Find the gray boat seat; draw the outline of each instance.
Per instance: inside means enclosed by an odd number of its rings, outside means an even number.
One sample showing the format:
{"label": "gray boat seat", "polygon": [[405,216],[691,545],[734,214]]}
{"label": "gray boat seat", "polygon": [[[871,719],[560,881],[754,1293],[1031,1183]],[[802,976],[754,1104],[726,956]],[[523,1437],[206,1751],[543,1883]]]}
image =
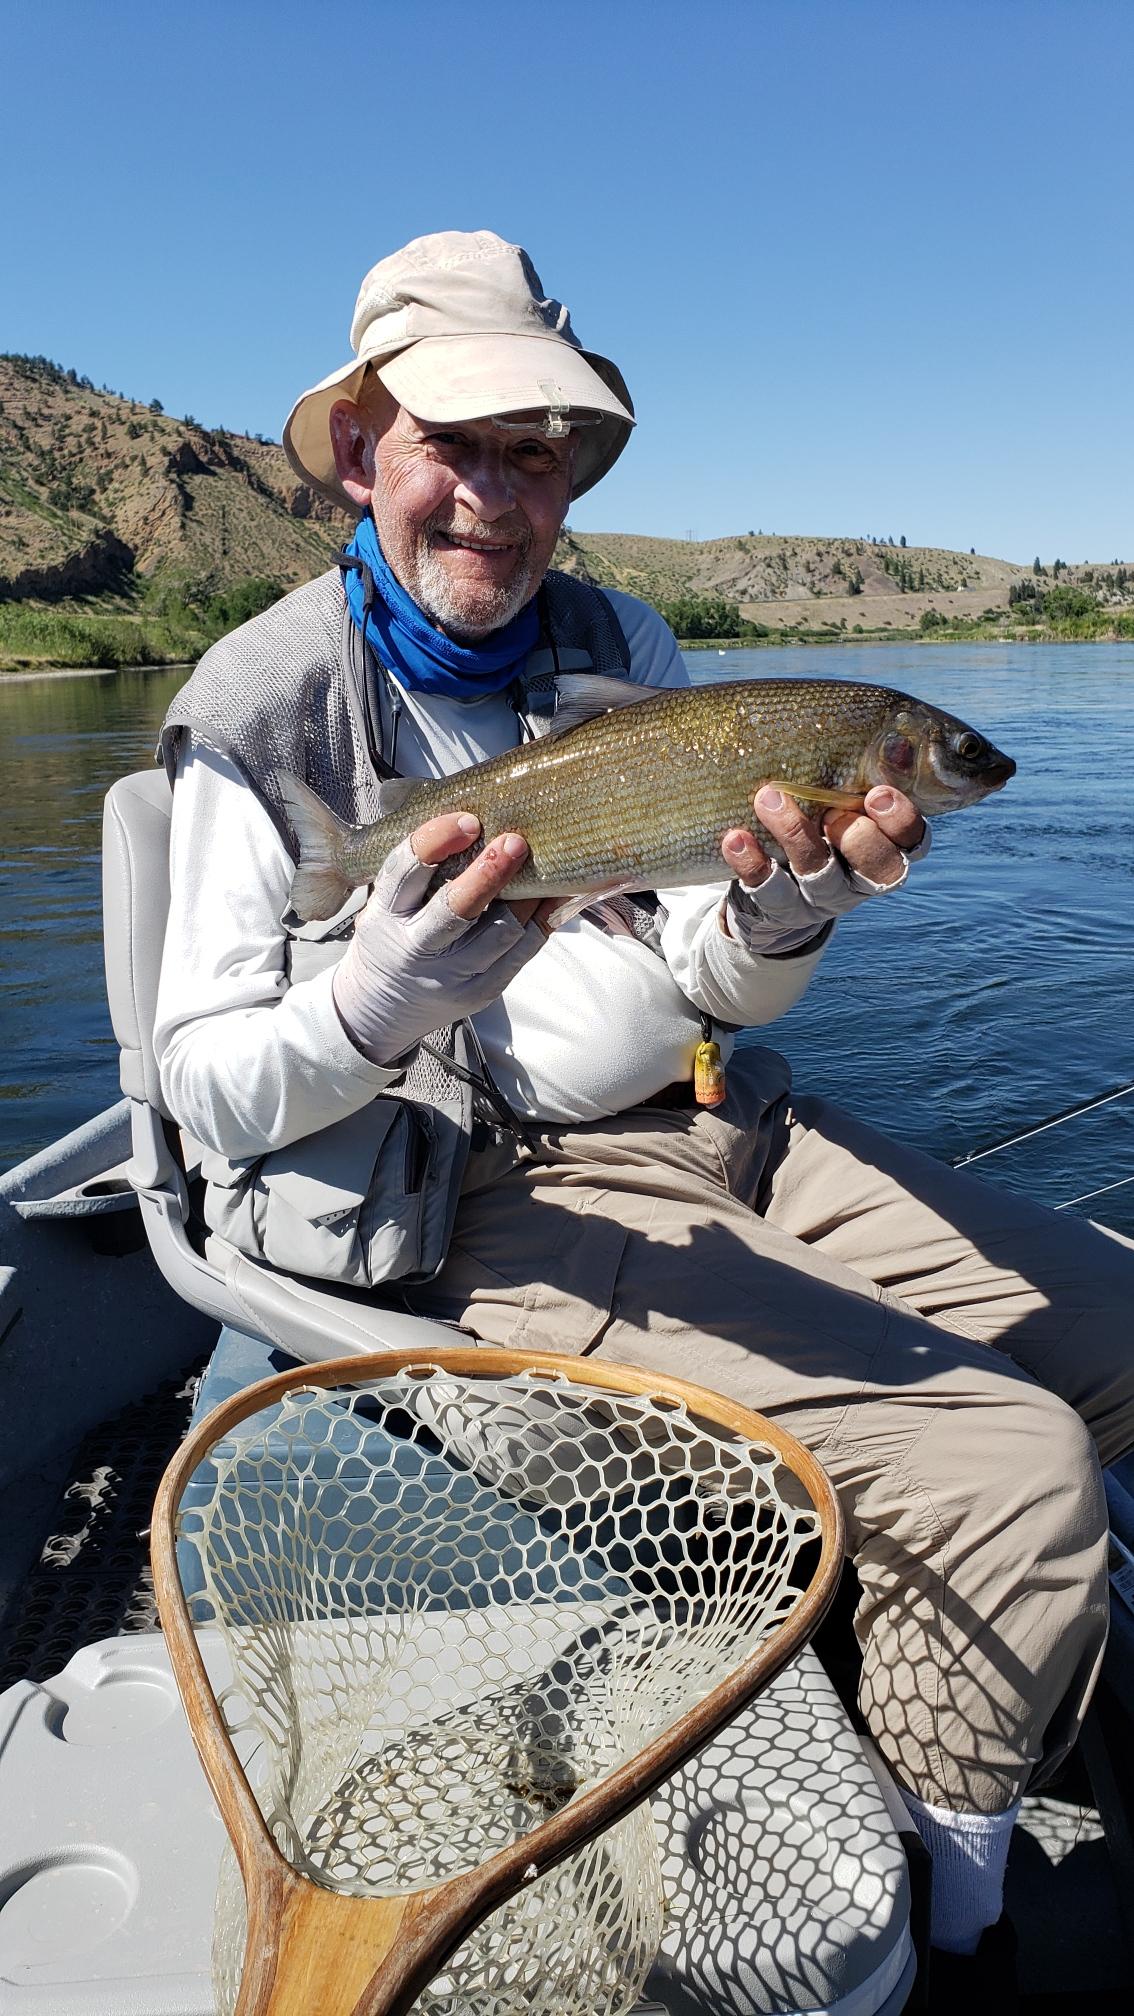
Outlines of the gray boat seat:
{"label": "gray boat seat", "polygon": [[[7,2016],[213,2016],[210,1937],[224,1830],[191,1745],[160,1633],[90,1644],[43,1684],[21,1681],[0,1696],[0,2006]],[[915,1964],[909,1933],[906,1863],[883,1791],[813,1652],[808,1648],[713,1744],[655,1795],[668,1926],[639,2007],[675,2016],[897,2016],[909,1994]],[[218,1692],[231,1675],[220,1633],[206,1628],[199,1637],[205,1663]],[[255,1772],[249,1737],[240,1737],[242,1760]]]}
{"label": "gray boat seat", "polygon": [[120,1082],[130,1106],[132,1155],[126,1173],[138,1197],[144,1227],[156,1264],[175,1292],[215,1321],[261,1339],[305,1362],[386,1348],[438,1348],[455,1340],[452,1330],[384,1304],[380,1299],[287,1274],[247,1258],[213,1235],[200,1242],[191,1237],[186,1161],[179,1135],[162,1095],[152,1036],[169,900],[168,861],[172,795],[164,770],[156,768],[119,779],[106,796],[103,829],[103,901],[106,980],[112,1023],[120,1051]]}

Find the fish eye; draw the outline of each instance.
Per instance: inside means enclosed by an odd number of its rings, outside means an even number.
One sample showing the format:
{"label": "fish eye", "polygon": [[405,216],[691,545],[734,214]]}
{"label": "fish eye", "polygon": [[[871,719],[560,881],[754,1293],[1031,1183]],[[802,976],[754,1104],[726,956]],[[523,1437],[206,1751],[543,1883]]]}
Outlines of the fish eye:
{"label": "fish eye", "polygon": [[987,745],[980,735],[972,731],[967,731],[958,737],[955,747],[956,754],[963,760],[971,762],[977,760],[986,753]]}

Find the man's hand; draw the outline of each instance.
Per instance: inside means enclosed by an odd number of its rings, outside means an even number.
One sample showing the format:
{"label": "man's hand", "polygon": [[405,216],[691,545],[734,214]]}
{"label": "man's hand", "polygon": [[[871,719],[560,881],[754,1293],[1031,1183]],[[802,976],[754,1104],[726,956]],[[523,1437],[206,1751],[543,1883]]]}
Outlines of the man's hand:
{"label": "man's hand", "polygon": [[511,907],[496,900],[527,857],[527,844],[518,834],[497,835],[460,874],[426,897],[436,865],[468,848],[481,829],[472,814],[446,814],[427,822],[390,854],[358,919],[351,945],[335,972],[331,990],[340,1020],[355,1046],[374,1063],[391,1064],[431,1031],[479,1011],[496,998],[546,940],[538,927],[528,922],[532,905]]}
{"label": "man's hand", "polygon": [[785,852],[787,868],[775,863],[749,829],[732,829],[722,837],[722,857],[735,878],[721,916],[721,929],[753,951],[781,955],[803,949],[833,921],[870,897],[900,886],[906,878],[911,860],[923,858],[930,845],[929,827],[908,798],[888,786],[876,786],[866,795],[863,812],[830,811],[820,820],[806,818],[794,800],[774,786],[762,786],[753,803],[760,823]]}

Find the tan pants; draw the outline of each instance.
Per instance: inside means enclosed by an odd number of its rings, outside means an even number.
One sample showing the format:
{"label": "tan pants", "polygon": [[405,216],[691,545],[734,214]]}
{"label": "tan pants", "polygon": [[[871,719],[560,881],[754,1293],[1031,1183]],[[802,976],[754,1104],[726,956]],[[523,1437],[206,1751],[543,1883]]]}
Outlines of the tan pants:
{"label": "tan pants", "polygon": [[1107,1624],[1106,1515],[1100,1468],[1134,1444],[1134,1252],[1067,1214],[1057,1216],[881,1137],[823,1101],[788,1098],[788,1067],[772,1052],[753,1049],[732,1060],[727,1104],[712,1113],[641,1108],[610,1122],[546,1132],[539,1161],[501,1175],[490,1155],[472,1163],[444,1270],[413,1302],[495,1345],[602,1355],[695,1381],[776,1417],[820,1457],[840,1495],[862,1592],[856,1625],[864,1657],[861,1702],[873,1734],[900,1781],[921,1799],[963,1811],[1000,1812],[1073,1743],[1102,1655]]}

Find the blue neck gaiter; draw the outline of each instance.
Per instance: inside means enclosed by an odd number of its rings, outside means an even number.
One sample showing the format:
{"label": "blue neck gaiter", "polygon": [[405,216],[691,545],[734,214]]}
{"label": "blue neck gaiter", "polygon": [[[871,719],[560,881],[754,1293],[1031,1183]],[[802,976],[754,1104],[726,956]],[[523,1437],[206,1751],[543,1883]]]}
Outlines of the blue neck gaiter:
{"label": "blue neck gaiter", "polygon": [[534,599],[483,644],[460,644],[435,628],[394,576],[383,557],[373,518],[367,513],[345,551],[363,562],[373,579],[377,595],[367,613],[363,576],[357,568],[344,568],[344,590],[352,618],[379,659],[407,690],[437,693],[460,700],[475,700],[505,689],[515,680],[539,636],[539,616]]}

